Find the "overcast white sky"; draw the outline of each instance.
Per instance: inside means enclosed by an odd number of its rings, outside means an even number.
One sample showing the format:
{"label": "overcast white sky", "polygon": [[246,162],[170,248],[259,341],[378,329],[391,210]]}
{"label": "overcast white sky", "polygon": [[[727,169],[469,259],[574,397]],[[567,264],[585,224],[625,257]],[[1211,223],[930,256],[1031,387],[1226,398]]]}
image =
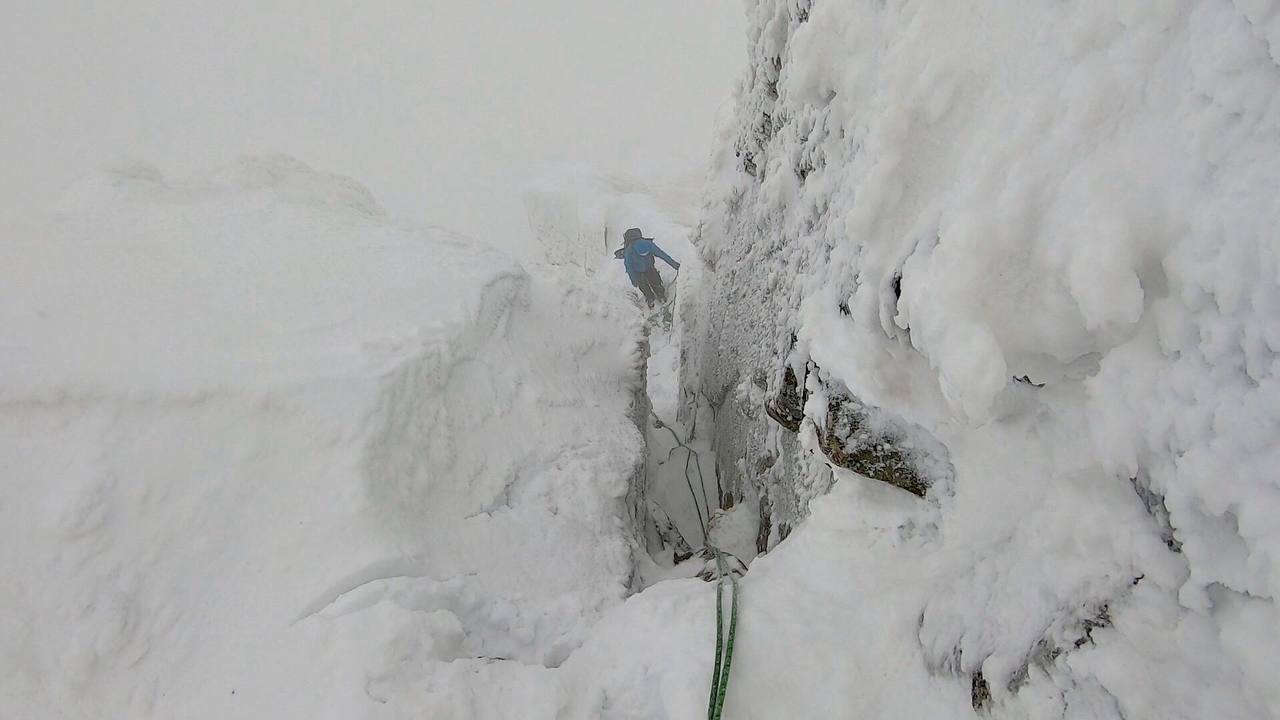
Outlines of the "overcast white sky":
{"label": "overcast white sky", "polygon": [[78,173],[124,155],[154,162],[167,174],[186,174],[247,153],[283,151],[317,167],[359,178],[393,213],[458,229],[508,247],[522,243],[526,230],[520,189],[543,167],[568,160],[622,173],[701,167],[708,151],[714,119],[745,63],[743,0],[346,0],[167,1],[163,0],[7,0],[0,31],[0,217],[48,204]]}

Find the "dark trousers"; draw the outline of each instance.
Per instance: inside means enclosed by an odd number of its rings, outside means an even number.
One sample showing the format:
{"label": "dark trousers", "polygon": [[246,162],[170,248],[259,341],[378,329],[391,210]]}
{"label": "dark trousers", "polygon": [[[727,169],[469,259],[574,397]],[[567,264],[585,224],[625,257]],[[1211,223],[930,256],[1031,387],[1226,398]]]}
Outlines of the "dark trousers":
{"label": "dark trousers", "polygon": [[665,302],[667,298],[665,286],[656,266],[639,276],[636,286],[640,289],[644,296],[647,304],[651,307],[657,302]]}

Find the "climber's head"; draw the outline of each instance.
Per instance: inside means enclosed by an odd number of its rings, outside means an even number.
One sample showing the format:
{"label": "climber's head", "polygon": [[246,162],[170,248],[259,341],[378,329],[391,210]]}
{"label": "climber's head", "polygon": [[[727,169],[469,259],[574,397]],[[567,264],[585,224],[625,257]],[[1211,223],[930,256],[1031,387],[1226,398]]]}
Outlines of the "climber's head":
{"label": "climber's head", "polygon": [[629,244],[643,238],[643,234],[640,228],[630,228],[624,232],[624,242]]}

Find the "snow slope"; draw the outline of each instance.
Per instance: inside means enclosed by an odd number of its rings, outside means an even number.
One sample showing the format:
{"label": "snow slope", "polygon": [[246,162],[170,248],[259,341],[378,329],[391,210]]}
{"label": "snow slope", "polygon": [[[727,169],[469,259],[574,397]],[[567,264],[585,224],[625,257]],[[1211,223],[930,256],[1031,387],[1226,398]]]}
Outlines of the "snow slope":
{"label": "snow slope", "polygon": [[[738,496],[772,503],[774,527],[801,526],[747,575],[745,629],[730,707],[737,717],[815,716],[923,717],[1280,718],[1274,671],[1280,656],[1280,485],[1279,284],[1280,4],[1272,2],[825,2],[765,0],[752,9],[751,64],[720,146],[700,248],[708,268],[704,332],[684,380],[716,410],[718,463]],[[920,501],[828,465],[818,445],[828,396],[849,395],[943,443],[955,475]],[[808,380],[807,420],[795,435],[760,412],[766,398],[778,396],[787,366]],[[842,680],[769,696],[742,688],[805,667]]]}
{"label": "snow slope", "polygon": [[191,179],[171,181],[146,164],[117,167],[79,181],[50,217],[7,233],[1,256],[0,317],[8,332],[0,356],[0,619],[0,715],[7,717],[421,717],[422,688],[459,657],[522,667],[562,664],[600,614],[623,599],[635,582],[642,441],[632,418],[643,384],[642,335],[634,311],[623,299],[545,267],[532,276],[515,263],[444,232],[390,221],[362,186],[279,157],[250,159]]}

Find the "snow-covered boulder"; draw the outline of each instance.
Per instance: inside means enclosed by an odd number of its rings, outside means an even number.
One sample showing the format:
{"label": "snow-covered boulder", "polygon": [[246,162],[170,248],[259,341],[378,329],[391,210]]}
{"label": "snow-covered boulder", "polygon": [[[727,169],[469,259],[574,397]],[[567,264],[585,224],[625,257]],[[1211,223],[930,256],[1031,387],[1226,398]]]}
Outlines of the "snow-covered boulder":
{"label": "snow-covered boulder", "polygon": [[630,593],[639,545],[634,506],[642,508],[643,441],[632,416],[643,387],[643,345],[636,313],[625,300],[543,267],[535,277],[507,258],[446,232],[394,223],[357,182],[316,172],[286,158],[258,158],[178,182],[141,163],[125,163],[79,182],[51,216],[5,234],[0,256],[0,532],[0,715],[7,717],[421,717],[421,689],[458,657],[553,666],[565,661],[595,619]]}
{"label": "snow-covered boulder", "polygon": [[[1276,2],[842,2],[763,0],[751,9],[750,65],[738,92],[736,118],[722,135],[700,245],[706,270],[703,341],[689,352],[686,397],[699,396],[716,411],[718,466],[735,494],[771,507],[773,529],[801,526],[746,576],[746,628],[768,616],[773,645],[756,635],[740,640],[739,653],[769,653],[768,665],[745,658],[734,673],[770,672],[823,656],[823,674],[851,688],[813,693],[729,694],[734,716],[970,717],[975,707],[996,717],[1183,718],[1280,716],[1275,669],[1280,660],[1280,405],[1280,244],[1280,67]],[[777,404],[801,381],[812,398],[838,390],[891,415],[944,446],[955,475],[918,500],[830,465],[821,454],[827,404],[810,399],[799,416]],[[844,640],[826,644],[814,622]]]}

